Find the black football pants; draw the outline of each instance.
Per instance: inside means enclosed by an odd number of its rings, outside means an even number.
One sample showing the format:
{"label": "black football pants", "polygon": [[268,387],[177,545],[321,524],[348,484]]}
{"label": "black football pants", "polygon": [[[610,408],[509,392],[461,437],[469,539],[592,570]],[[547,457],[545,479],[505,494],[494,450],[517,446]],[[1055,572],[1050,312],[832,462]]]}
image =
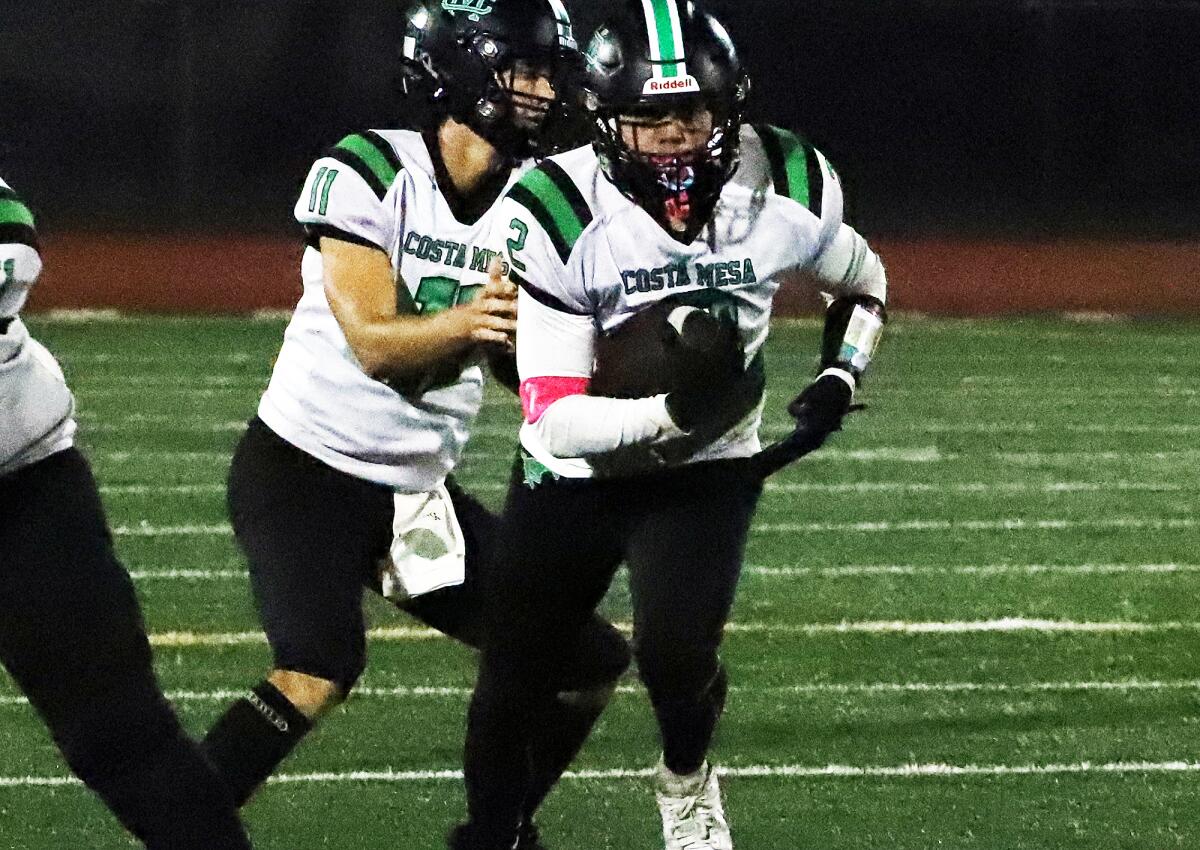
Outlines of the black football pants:
{"label": "black football pants", "polygon": [[[257,418],[252,420],[236,451],[230,471],[228,498],[231,518],[239,543],[247,554],[253,592],[277,667],[336,682],[345,694],[351,690],[366,666],[366,626],[362,605],[364,589],[379,590],[377,573],[380,559],[387,557],[393,534],[394,503],[391,488],[335,470],[279,437]],[[484,607],[491,604],[480,586],[494,547],[497,518],[449,478],[446,483],[466,542],[466,582],[403,602],[400,607],[424,623],[473,647],[480,643]],[[617,680],[629,662],[624,640],[607,622],[591,617],[572,664],[559,675],[563,689],[590,688]]]}
{"label": "black football pants", "polygon": [[250,846],[223,785],[179,723],[161,691],[152,668],[152,656],[132,583],[114,554],[100,499],[88,463],[78,451],[69,449],[0,478],[0,659],[43,719],[70,767],[109,807],[121,822],[152,850],[229,850]]}
{"label": "black football pants", "polygon": [[525,482],[521,462],[515,469],[499,537],[500,552],[487,592],[490,605],[478,683],[470,708],[466,761],[467,788],[471,817],[483,832],[503,837],[510,834],[528,769],[520,755],[532,729],[536,729],[555,693],[542,671],[560,666],[562,648],[576,644],[575,633],[589,621],[622,561],[629,566],[634,625],[634,652],[661,730],[665,764],[677,773],[689,773],[701,767],[724,704],[725,676],[717,655],[739,578],[745,543],[762,484],[749,461],[730,460],[697,464],[651,475],[608,481],[555,479],[548,474],[532,487]]}

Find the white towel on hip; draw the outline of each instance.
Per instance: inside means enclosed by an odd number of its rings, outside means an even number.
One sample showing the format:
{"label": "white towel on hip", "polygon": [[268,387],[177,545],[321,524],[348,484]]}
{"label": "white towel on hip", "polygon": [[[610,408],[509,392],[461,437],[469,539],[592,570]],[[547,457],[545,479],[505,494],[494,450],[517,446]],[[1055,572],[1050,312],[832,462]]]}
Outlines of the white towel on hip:
{"label": "white towel on hip", "polygon": [[395,493],[394,500],[393,540],[389,557],[382,565],[380,577],[383,595],[389,599],[402,600],[426,594],[443,588],[460,585],[465,581],[465,540],[450,496],[443,483],[430,492],[417,494]]}

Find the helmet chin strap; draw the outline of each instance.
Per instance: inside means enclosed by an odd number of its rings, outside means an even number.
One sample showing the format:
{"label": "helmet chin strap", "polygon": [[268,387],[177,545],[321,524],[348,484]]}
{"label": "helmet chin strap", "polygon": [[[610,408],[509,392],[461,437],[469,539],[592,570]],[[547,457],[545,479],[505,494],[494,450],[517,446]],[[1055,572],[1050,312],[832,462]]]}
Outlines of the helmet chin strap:
{"label": "helmet chin strap", "polygon": [[678,233],[684,233],[689,230],[695,210],[691,190],[696,178],[696,173],[694,164],[695,152],[681,155],[648,155],[645,160],[657,171],[657,182],[666,194],[663,203],[664,216],[670,229]]}
{"label": "helmet chin strap", "polygon": [[676,196],[667,198],[664,205],[667,221],[676,232],[685,232],[688,228],[692,214],[692,207],[688,192],[684,191]]}

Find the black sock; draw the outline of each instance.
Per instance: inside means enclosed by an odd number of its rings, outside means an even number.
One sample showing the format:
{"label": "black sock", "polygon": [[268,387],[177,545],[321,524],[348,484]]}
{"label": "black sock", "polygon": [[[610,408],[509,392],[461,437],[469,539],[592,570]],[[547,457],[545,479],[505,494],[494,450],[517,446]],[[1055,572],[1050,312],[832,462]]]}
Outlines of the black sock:
{"label": "black sock", "polygon": [[248,695],[234,702],[207,734],[202,745],[206,756],[227,784],[231,797],[240,808],[313,727],[313,723],[290,702],[280,691],[266,680],[251,689]]}

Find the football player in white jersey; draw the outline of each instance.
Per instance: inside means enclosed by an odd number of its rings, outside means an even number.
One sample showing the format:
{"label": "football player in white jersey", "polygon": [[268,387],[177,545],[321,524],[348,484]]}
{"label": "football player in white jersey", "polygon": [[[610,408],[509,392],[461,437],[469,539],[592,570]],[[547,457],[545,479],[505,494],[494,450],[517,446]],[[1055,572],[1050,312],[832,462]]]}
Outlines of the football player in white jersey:
{"label": "football player in white jersey", "polygon": [[[837,176],[821,152],[786,130],[742,124],[749,82],[724,27],[698,4],[684,0],[626,0],[617,15],[597,31],[585,52],[584,100],[593,122],[593,145],[548,158],[510,190],[499,219],[513,224],[507,255],[520,288],[517,357],[525,419],[519,438],[526,463],[510,486],[498,553],[495,610],[469,715],[467,789],[471,820],[507,838],[520,822],[518,804],[530,773],[520,757],[537,714],[554,692],[538,672],[589,618],[622,561],[629,566],[634,622],[634,652],[660,727],[663,753],[656,772],[665,846],[670,850],[727,850],[733,845],[716,778],[706,756],[726,696],[726,676],[717,654],[740,572],[744,546],[765,471],[818,446],[842,421],[883,326],[886,279],[882,265],[860,235],[843,221],[843,195]],[[797,419],[796,433],[764,465],[758,455],[764,344],[776,291],[813,282],[830,297],[820,373],[788,408]],[[663,320],[686,330],[688,307],[707,310],[730,330],[726,351],[695,352],[678,364],[679,381],[640,398],[614,398],[592,392],[600,339],[643,309],[663,309]]]}
{"label": "football player in white jersey", "polygon": [[[304,289],[258,411],[234,455],[227,497],[234,531],[248,559],[253,591],[274,657],[273,671],[221,717],[205,738],[207,753],[243,803],[322,715],[346,698],[366,665],[363,588],[382,593],[426,623],[469,644],[477,645],[485,603],[483,587],[496,520],[450,478],[482,399],[481,361],[487,354],[511,356],[516,292],[489,246],[501,196],[531,164],[547,115],[556,107],[555,80],[579,58],[567,12],[559,0],[424,0],[409,10],[403,50],[406,92],[429,120],[423,131],[377,130],[350,135],[315,162],[294,211],[309,237],[301,267]],[[537,847],[532,813],[580,745],[630,659],[624,639],[610,624],[591,620],[574,663],[555,680],[565,697],[546,718],[531,757],[542,782],[523,799],[521,848]]]}
{"label": "football player in white jersey", "polygon": [[240,850],[251,847],[223,784],[179,722],[160,690],[153,670],[151,650],[132,583],[116,557],[97,487],[85,457],[74,447],[74,399],[53,356],[31,336],[18,315],[43,267],[30,208],[0,179],[0,660],[50,729],[53,738],[72,770],[105,802],[125,827],[153,850]]}

